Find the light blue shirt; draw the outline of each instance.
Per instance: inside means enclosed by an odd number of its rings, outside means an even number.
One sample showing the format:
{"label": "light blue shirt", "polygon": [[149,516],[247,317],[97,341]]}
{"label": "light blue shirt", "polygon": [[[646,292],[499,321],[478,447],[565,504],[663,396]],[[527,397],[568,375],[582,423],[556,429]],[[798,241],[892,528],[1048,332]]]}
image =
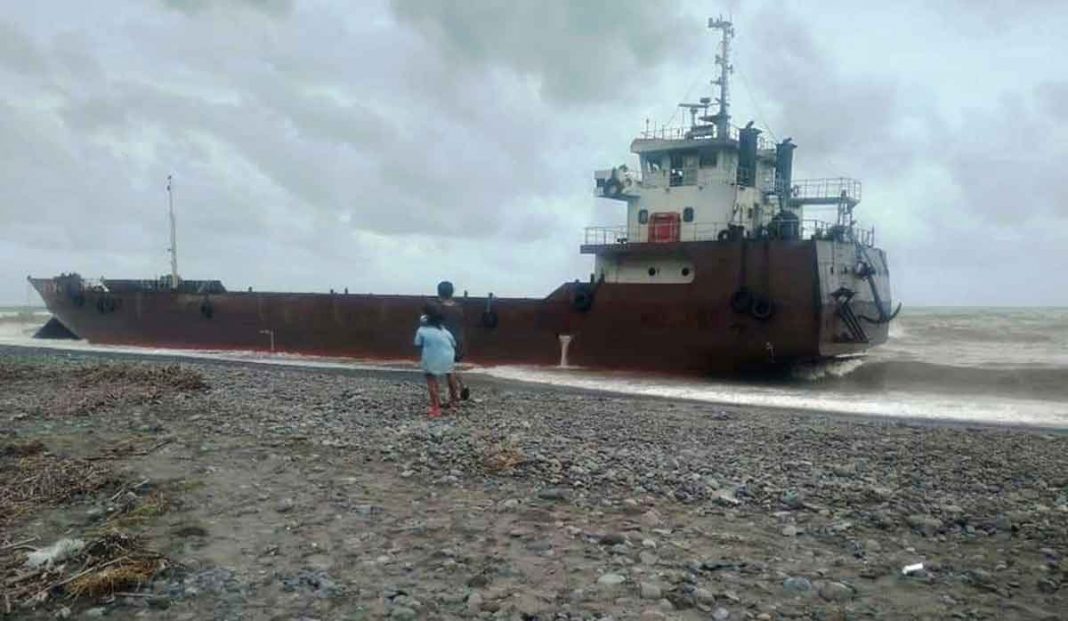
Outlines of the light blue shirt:
{"label": "light blue shirt", "polygon": [[422,348],[421,366],[424,372],[431,375],[440,376],[452,373],[454,368],[455,350],[455,339],[448,329],[425,325],[418,328],[414,341],[415,346]]}

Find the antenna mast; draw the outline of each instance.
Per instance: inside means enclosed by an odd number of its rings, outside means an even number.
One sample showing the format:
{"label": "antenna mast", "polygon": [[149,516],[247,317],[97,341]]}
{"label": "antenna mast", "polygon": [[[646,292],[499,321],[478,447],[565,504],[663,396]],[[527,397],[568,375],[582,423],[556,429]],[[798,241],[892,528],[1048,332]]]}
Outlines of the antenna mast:
{"label": "antenna mast", "polygon": [[733,71],[733,67],[730,63],[730,43],[734,33],[732,23],[721,16],[717,19],[709,18],[708,25],[709,29],[717,29],[722,31],[722,35],[719,52],[716,56],[715,62],[720,68],[720,76],[711,83],[720,87],[718,101],[719,109],[716,115],[717,139],[729,139],[730,122],[729,109],[729,76]]}
{"label": "antenna mast", "polygon": [[170,247],[168,250],[171,255],[171,287],[174,291],[178,288],[179,278],[177,264],[176,229],[174,208],[173,201],[172,175],[168,175],[166,188],[168,195],[169,221],[170,227]]}

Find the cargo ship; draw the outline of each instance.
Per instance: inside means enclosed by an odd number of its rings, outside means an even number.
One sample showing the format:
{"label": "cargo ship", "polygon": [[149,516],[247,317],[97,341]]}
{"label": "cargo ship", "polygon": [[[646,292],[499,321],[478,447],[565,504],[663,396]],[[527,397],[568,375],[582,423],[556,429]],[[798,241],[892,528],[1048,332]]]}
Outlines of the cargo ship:
{"label": "cargo ship", "polygon": [[[594,172],[594,195],[618,202],[627,214],[624,225],[588,228],[579,251],[592,257],[593,270],[588,277],[564,283],[542,299],[463,295],[468,360],[477,364],[522,364],[695,373],[742,371],[857,354],[885,341],[893,317],[887,256],[876,244],[874,228],[862,228],[853,218],[861,196],[861,182],[844,178],[793,180],[794,143],[789,139],[769,142],[751,122],[740,128],[731,124],[729,96],[733,26],[725,19],[709,19],[709,28],[717,33],[718,96],[680,104],[682,127],[646,127],[631,143],[637,162]],[[55,318],[52,332],[67,332],[92,343],[177,348],[254,350],[385,360],[414,358],[412,335],[427,295],[229,291],[219,280],[183,280],[178,274],[172,203],[171,208],[171,274],[152,280],[120,279],[87,280],[75,274],[29,279]],[[826,221],[809,218],[807,209],[835,215]]]}

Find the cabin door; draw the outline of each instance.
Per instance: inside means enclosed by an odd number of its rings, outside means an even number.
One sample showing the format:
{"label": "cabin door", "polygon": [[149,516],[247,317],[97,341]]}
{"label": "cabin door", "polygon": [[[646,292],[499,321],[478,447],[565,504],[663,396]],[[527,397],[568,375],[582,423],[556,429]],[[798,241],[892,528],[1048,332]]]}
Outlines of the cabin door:
{"label": "cabin door", "polygon": [[648,227],[649,231],[648,238],[651,243],[663,243],[678,242],[680,238],[680,214],[672,212],[659,212],[650,215]]}

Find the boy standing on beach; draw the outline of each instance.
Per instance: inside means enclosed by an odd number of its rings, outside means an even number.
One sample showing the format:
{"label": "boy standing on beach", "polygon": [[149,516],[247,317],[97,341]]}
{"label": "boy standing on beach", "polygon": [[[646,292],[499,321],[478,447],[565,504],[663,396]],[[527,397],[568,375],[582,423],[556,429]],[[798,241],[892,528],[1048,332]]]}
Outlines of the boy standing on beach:
{"label": "boy standing on beach", "polygon": [[455,363],[455,341],[452,335],[443,325],[443,317],[440,305],[430,302],[424,308],[425,324],[420,326],[415,334],[414,345],[421,348],[421,364],[427,383],[430,400],[429,417],[439,417],[441,413],[440,393],[438,378],[445,375],[449,388],[451,406],[457,404],[456,396],[458,389],[453,371]]}
{"label": "boy standing on beach", "polygon": [[[454,285],[449,281],[442,281],[437,285],[438,302],[441,306],[444,319],[444,326],[452,335],[455,340],[455,362],[461,362],[465,354],[464,321],[463,307],[454,300]],[[459,399],[469,400],[470,392],[459,373],[454,371],[453,376],[459,389]],[[455,400],[457,395],[453,392],[450,397]]]}

